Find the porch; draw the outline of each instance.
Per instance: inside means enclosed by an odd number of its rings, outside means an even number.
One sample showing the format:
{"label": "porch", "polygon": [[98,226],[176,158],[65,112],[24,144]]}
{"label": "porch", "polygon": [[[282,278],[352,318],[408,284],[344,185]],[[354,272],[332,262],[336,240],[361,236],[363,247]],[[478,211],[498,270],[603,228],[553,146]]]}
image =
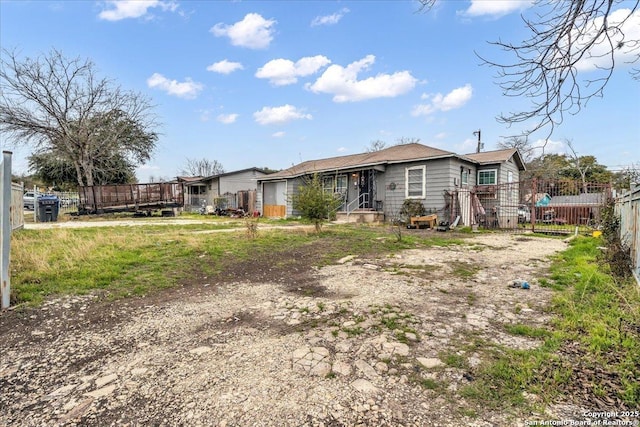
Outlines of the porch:
{"label": "porch", "polygon": [[344,211],[340,211],[336,212],[336,222],[341,223],[382,223],[385,221],[385,217],[384,212],[367,209],[358,209],[350,212]]}

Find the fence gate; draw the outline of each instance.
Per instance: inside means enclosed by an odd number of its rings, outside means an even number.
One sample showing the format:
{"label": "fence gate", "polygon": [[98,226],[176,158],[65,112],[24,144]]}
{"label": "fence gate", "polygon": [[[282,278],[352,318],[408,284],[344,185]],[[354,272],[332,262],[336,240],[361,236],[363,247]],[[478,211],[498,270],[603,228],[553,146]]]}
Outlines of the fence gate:
{"label": "fence gate", "polygon": [[[524,232],[528,231],[558,234],[589,233],[600,226],[602,208],[611,200],[611,184],[592,183],[570,180],[534,180],[492,185],[474,186],[469,193],[471,224],[484,229],[497,229],[514,232]],[[461,212],[464,203],[460,203]]]}

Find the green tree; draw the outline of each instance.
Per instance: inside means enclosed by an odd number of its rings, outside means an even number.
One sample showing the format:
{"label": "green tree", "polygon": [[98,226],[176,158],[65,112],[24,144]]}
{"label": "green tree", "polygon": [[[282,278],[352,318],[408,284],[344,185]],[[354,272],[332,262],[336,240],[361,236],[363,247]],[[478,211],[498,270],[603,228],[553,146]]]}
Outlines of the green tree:
{"label": "green tree", "polygon": [[339,207],[342,203],[341,198],[336,198],[333,193],[325,192],[320,175],[316,173],[309,177],[305,178],[303,184],[299,186],[296,193],[291,197],[293,208],[301,212],[302,217],[313,222],[315,226],[316,232],[320,232],[323,224]]}
{"label": "green tree", "polygon": [[[75,189],[78,185],[76,171],[72,162],[51,153],[39,153],[28,156],[29,168],[34,174],[32,175],[47,186],[55,187],[65,190]],[[94,165],[94,184],[98,185],[109,184],[123,184],[136,182],[135,169],[135,165],[120,155],[116,154],[110,158],[101,157],[98,163]]]}
{"label": "green tree", "polygon": [[625,191],[630,189],[633,184],[640,185],[640,163],[632,163],[632,164],[613,174],[613,184],[614,188],[621,191]]}

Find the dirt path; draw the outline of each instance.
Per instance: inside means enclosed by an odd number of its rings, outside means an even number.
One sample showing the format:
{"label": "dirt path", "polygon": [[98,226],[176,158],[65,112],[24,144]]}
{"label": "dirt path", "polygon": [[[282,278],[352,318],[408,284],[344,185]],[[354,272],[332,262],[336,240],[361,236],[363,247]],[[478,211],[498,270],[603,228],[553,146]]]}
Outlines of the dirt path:
{"label": "dirt path", "polygon": [[[482,354],[465,345],[479,339],[519,348],[535,346],[537,342],[505,333],[504,323],[544,324],[548,319],[544,309],[552,292],[535,283],[548,267],[548,256],[565,248],[566,244],[557,240],[505,235],[480,235],[471,240],[468,246],[411,250],[383,258],[369,259],[354,256],[320,269],[309,267],[315,249],[256,260],[231,270],[244,273],[205,278],[189,286],[145,298],[110,303],[86,296],[50,301],[39,309],[7,312],[0,314],[1,359],[0,364],[0,425],[149,425],[232,426],[460,426],[523,425],[522,414],[501,414],[469,406],[458,392],[473,380],[473,371],[482,361]],[[528,279],[532,287],[527,290],[508,286],[516,278]]]}

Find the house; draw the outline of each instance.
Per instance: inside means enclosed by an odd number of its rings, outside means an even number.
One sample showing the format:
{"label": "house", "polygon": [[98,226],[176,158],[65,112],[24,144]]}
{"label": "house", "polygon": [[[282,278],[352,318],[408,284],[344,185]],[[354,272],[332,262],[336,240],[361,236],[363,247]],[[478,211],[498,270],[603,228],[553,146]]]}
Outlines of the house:
{"label": "house", "polygon": [[584,193],[576,195],[560,195],[552,197],[549,202],[538,215],[542,222],[548,222],[561,224],[584,225],[588,225],[593,222],[599,222],[601,209],[609,197],[605,192],[597,192],[595,193]]}
{"label": "house", "polygon": [[[263,215],[269,217],[287,217],[299,215],[292,207],[291,197],[308,177],[316,173],[321,175],[326,191],[333,192],[344,201],[337,215],[349,217],[364,211],[373,221],[397,216],[405,199],[419,199],[427,210],[444,215],[454,212],[453,206],[461,206],[462,224],[470,224],[473,220],[471,212],[470,192],[477,184],[484,190],[487,197],[498,197],[496,186],[503,183],[518,183],[520,171],[524,170],[524,164],[517,149],[512,149],[462,155],[416,143],[409,143],[390,147],[379,151],[322,159],[306,161],[279,172],[258,178],[258,208]],[[452,200],[454,192],[467,194],[457,200]],[[517,189],[514,198],[516,208],[519,193]]]}
{"label": "house", "polygon": [[525,197],[525,203],[529,205],[533,205],[536,207],[543,207],[548,206],[551,200],[551,196],[547,193],[538,192],[540,193],[535,193],[533,200],[532,201],[531,193],[528,193]]}
{"label": "house", "polygon": [[241,209],[245,212],[254,212],[256,208],[256,191],[258,178],[268,175],[268,171],[264,169],[254,167],[205,177],[178,177],[179,181],[184,183],[185,189],[185,210],[197,211],[203,207],[210,206],[214,209]]}

